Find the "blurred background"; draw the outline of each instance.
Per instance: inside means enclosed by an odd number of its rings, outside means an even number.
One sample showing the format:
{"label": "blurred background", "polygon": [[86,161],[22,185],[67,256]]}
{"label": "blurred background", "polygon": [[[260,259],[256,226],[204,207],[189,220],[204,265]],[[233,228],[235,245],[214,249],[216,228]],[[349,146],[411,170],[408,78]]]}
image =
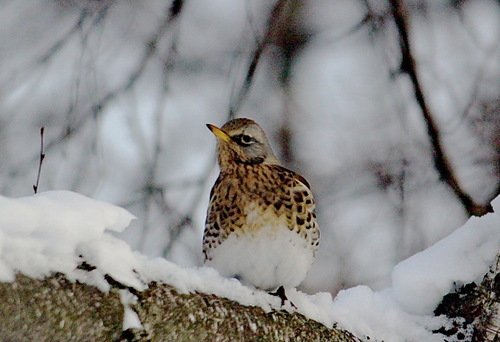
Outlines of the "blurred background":
{"label": "blurred background", "polygon": [[365,283],[376,290],[389,285],[392,267],[399,261],[427,247],[454,231],[472,215],[483,215],[500,188],[500,6],[497,1],[477,0],[389,0],[177,0],[173,1],[75,0],[4,0],[0,2],[0,195],[16,197],[32,195],[40,160],[40,128],[44,126],[44,158],[38,191],[67,189],[125,207],[138,218],[121,236],[134,248],[150,256],[162,256],[184,266],[202,265],[201,242],[209,191],[218,173],[215,157],[215,139],[205,127],[206,122],[221,125],[232,117],[249,117],[260,123],[270,137],[274,150],[286,166],[300,172],[310,181],[317,200],[322,239],[317,259],[302,288],[309,292],[321,290],[336,293],[339,289]]}

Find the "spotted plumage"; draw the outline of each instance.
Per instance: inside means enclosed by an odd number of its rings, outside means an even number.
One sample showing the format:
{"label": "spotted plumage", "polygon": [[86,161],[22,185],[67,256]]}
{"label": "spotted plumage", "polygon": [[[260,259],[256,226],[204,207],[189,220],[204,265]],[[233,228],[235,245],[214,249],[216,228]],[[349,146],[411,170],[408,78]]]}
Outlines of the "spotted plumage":
{"label": "spotted plumage", "polygon": [[203,242],[203,253],[207,264],[216,268],[224,275],[237,277],[244,282],[266,290],[271,290],[281,286],[294,287],[300,284],[310,267],[319,244],[319,229],[316,218],[314,199],[308,183],[302,176],[280,165],[272,151],[264,132],[254,121],[247,119],[236,119],[228,122],[220,129],[212,125],[207,125],[218,139],[218,160],[220,168],[220,174],[211,191]]}

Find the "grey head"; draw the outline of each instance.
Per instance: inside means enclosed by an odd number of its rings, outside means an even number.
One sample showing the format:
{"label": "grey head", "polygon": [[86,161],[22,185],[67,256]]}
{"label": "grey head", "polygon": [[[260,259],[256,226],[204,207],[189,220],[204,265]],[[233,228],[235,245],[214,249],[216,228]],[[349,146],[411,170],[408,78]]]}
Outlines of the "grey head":
{"label": "grey head", "polygon": [[206,125],[217,138],[218,142],[218,159],[221,170],[238,164],[280,164],[273,152],[266,136],[263,130],[255,121],[245,118],[239,118],[228,121],[220,128],[210,124]]}

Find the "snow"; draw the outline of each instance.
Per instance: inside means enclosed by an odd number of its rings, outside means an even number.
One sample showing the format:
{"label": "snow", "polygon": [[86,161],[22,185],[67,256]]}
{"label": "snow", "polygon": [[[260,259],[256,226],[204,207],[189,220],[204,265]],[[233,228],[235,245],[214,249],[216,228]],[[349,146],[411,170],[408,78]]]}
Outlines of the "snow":
{"label": "snow", "polygon": [[[394,269],[392,275],[392,281],[395,297],[407,311],[419,314],[430,314],[442,297],[452,289],[454,283],[464,284],[474,281],[483,275],[495,256],[500,250],[500,226],[499,215],[492,214],[480,218],[472,217],[460,228],[451,235],[425,250],[399,263]],[[500,197],[494,203],[498,212],[500,209]]]}
{"label": "snow", "polygon": [[[51,191],[28,197],[13,199],[0,196],[0,258],[3,270],[0,274],[0,281],[12,281],[14,277],[14,272],[19,271],[33,277],[42,277],[54,272],[61,272],[67,274],[71,274],[79,262],[79,255],[89,253],[89,258],[96,262],[101,260],[94,260],[98,252],[105,255],[105,251],[101,247],[110,246],[109,234],[104,234],[105,230],[119,232],[125,229],[134,217],[124,209],[102,202],[96,201],[76,193],[65,191]],[[125,243],[114,241],[113,245],[113,254],[122,252],[122,248],[127,248]],[[112,265],[102,264],[103,267],[121,270],[119,262]],[[113,260],[111,257],[104,260]]]}
{"label": "snow", "polygon": [[333,303],[331,310],[332,317],[344,328],[354,333],[360,337],[368,336],[377,340],[392,341],[443,341],[443,336],[431,334],[431,331],[438,328],[444,324],[445,320],[439,317],[433,317],[430,315],[413,315],[405,311],[394,299],[393,292],[389,289],[375,292],[366,286],[359,286],[345,290],[340,291]]}
{"label": "snow", "polygon": [[[28,197],[18,198],[0,197],[0,281],[11,282],[17,272],[40,279],[54,272],[62,272],[70,279],[99,287],[102,291],[108,291],[110,286],[103,277],[107,274],[118,281],[137,290],[144,290],[151,281],[163,282],[172,285],[181,293],[197,291],[229,298],[247,306],[258,306],[267,311],[281,309],[280,299],[260,290],[243,285],[238,280],[223,277],[210,267],[184,268],[162,258],[150,258],[132,250],[126,243],[113,235],[127,227],[134,217],[124,209],[68,191],[51,191]],[[471,218],[460,228],[429,248],[399,263],[392,271],[392,285],[382,290],[374,290],[367,286],[358,286],[340,291],[334,299],[330,293],[306,294],[296,289],[287,289],[287,296],[296,305],[297,310],[287,303],[283,309],[290,311],[297,311],[330,327],[337,324],[363,338],[392,341],[443,341],[443,336],[431,332],[448,323],[444,317],[434,317],[432,312],[443,296],[459,284],[480,280],[500,249],[500,216],[495,212],[480,218]],[[141,327],[141,322],[130,306],[136,298],[125,290],[120,290],[120,297],[125,309],[123,329]],[[84,261],[97,268],[89,272],[76,267]],[[500,212],[500,197],[491,203],[496,211]]]}
{"label": "snow", "polygon": [[123,330],[130,329],[135,329],[135,328],[139,329],[143,327],[138,316],[136,312],[130,308],[130,304],[135,304],[137,301],[137,297],[132,294],[127,290],[120,290],[120,300],[124,307]]}

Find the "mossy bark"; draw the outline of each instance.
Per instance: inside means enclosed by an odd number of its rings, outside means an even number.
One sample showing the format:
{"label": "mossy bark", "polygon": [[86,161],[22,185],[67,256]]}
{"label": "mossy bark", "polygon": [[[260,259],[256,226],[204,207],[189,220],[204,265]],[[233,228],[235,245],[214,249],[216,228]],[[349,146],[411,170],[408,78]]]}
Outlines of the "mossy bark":
{"label": "mossy bark", "polygon": [[68,281],[61,275],[55,275],[43,280],[36,280],[19,274],[14,283],[0,283],[0,341],[4,342],[31,341],[112,341],[117,339],[121,334],[124,309],[117,292],[104,293],[94,287]]}
{"label": "mossy bark", "polygon": [[143,329],[130,329],[122,331],[124,311],[118,291],[121,286],[115,282],[110,293],[104,293],[91,286],[72,282],[57,274],[42,280],[33,279],[19,274],[14,283],[0,283],[0,342],[35,341],[359,341],[351,333],[335,328],[331,329],[300,314],[291,314],[285,311],[274,311],[267,313],[258,307],[247,307],[227,299],[200,293],[180,294],[172,287],[166,284],[151,283],[145,292],[134,292],[138,299],[131,307],[137,314],[143,326]]}
{"label": "mossy bark", "polygon": [[291,314],[285,311],[272,311],[267,313],[259,307],[246,307],[227,299],[201,293],[187,294],[179,294],[171,286],[163,284],[155,284],[141,294],[138,303],[134,307],[144,325],[152,341],[160,341],[164,340],[175,341],[359,341],[353,335],[346,331],[334,328],[330,329],[316,321],[310,320],[299,314]]}

